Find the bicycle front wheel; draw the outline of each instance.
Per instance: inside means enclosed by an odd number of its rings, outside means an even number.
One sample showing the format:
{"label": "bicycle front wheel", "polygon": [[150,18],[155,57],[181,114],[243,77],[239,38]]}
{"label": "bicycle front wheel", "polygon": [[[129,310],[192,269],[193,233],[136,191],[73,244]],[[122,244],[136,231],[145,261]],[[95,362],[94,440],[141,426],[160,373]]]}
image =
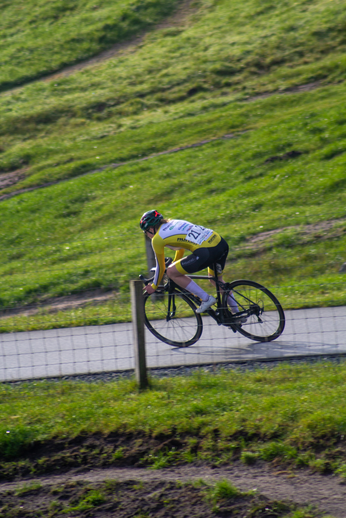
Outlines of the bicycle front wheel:
{"label": "bicycle front wheel", "polygon": [[202,331],[202,319],[200,315],[195,313],[196,308],[192,301],[186,296],[178,291],[172,294],[156,292],[154,295],[145,295],[144,303],[145,315],[145,322],[146,326],[153,335],[160,340],[172,346],[179,347],[187,347],[193,344],[200,338]]}
{"label": "bicycle front wheel", "polygon": [[[277,339],[282,333],[285,326],[285,317],[284,312],[277,298],[265,287],[255,282],[244,280],[240,280],[230,283],[229,288],[223,295],[223,306],[228,313],[234,314],[238,308],[236,318],[245,321],[235,325],[236,329],[243,335],[253,340],[258,341],[267,342]],[[232,301],[227,297],[232,296]]]}

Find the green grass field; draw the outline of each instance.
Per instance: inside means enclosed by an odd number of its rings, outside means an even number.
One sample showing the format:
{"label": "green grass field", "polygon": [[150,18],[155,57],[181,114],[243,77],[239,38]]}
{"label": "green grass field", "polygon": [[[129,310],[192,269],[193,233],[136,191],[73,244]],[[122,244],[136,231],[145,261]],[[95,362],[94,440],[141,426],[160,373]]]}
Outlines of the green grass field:
{"label": "green grass field", "polygon": [[[198,372],[188,377],[152,379],[150,390],[138,394],[134,381],[126,380],[104,383],[66,382],[36,382],[0,386],[1,400],[0,437],[1,471],[10,470],[13,462],[25,457],[28,449],[54,441],[62,444],[76,437],[99,436],[98,442],[101,446],[101,437],[129,437],[129,443],[116,451],[95,451],[95,461],[124,465],[133,452],[131,438],[139,440],[138,444],[147,444],[138,459],[145,467],[161,468],[171,465],[201,461],[223,464],[240,459],[248,465],[261,460],[278,463],[290,469],[307,468],[318,473],[334,473],[346,477],[345,434],[345,385],[346,367],[343,361],[338,364],[324,363],[291,365],[285,364],[272,368],[249,371],[234,370],[215,373]],[[150,448],[155,437],[167,445],[156,452]],[[40,464],[44,469],[44,458]]]}
{"label": "green grass field", "polygon": [[[346,211],[345,206],[346,95],[344,82],[346,9],[341,1],[239,2],[199,0],[190,4],[191,14],[178,26],[154,31],[154,23],[180,6],[179,2],[142,1],[134,2],[101,2],[96,12],[91,2],[36,3],[34,16],[30,3],[13,2],[0,4],[4,16],[0,27],[9,42],[8,66],[3,66],[2,88],[9,90],[11,84],[23,84],[22,88],[0,94],[0,178],[18,174],[19,181],[0,190],[0,196],[53,182],[63,182],[1,201],[0,258],[0,308],[42,303],[55,297],[97,288],[112,289],[117,293],[113,305],[66,312],[53,318],[49,314],[1,319],[0,330],[7,331],[117,321],[129,318],[128,281],[146,270],[143,242],[137,221],[143,212],[154,206],[169,217],[186,218],[217,229],[229,242],[232,250],[226,272],[228,278],[251,278],[274,288],[286,307],[346,304],[344,277],[337,272],[345,260]],[[139,33],[143,29],[149,29],[141,44],[113,58],[64,78],[25,84],[29,80],[90,56],[114,43]],[[34,39],[40,52],[47,45],[34,32],[47,26],[72,55],[62,51],[58,43],[51,45],[43,62],[33,50],[23,67],[21,40],[29,48]],[[129,31],[108,37],[109,19],[118,20],[121,12]],[[214,138],[205,145],[139,162],[144,157]],[[76,45],[70,44],[71,27],[84,26]],[[116,163],[127,163],[119,168],[106,167]],[[10,37],[14,24],[19,30]],[[278,231],[266,239],[267,231]],[[296,88],[310,83],[304,91]],[[220,138],[232,134],[234,138]]]}

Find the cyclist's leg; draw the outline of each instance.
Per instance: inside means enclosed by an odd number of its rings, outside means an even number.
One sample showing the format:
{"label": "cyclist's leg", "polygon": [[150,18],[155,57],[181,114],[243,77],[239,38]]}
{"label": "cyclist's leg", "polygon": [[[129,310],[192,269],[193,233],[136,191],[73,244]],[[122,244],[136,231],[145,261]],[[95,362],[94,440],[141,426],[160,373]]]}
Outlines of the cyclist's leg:
{"label": "cyclist's leg", "polygon": [[[208,275],[214,278],[215,273],[212,268],[215,263],[217,271],[216,271],[218,279],[221,283],[224,283],[223,276],[223,272],[228,254],[229,250],[229,247],[226,241],[222,237],[220,243],[214,249],[213,257],[213,261],[208,265]],[[216,283],[211,278],[210,282],[216,287]]]}
{"label": "cyclist's leg", "polygon": [[[196,311],[200,312],[204,311],[209,307],[216,302],[215,297],[211,296],[192,280],[185,276],[189,274],[195,273],[208,267],[208,271],[211,272],[210,267],[216,262],[222,274],[229,249],[227,242],[222,237],[221,240],[216,246],[212,247],[199,248],[190,255],[181,259],[168,268],[167,273],[170,278],[180,286],[186,289],[202,300],[200,308]],[[211,281],[214,286],[215,286],[215,282]]]}
{"label": "cyclist's leg", "polygon": [[200,286],[188,277],[189,274],[195,273],[206,267],[205,262],[209,254],[203,250],[198,253],[193,253],[189,256],[185,257],[171,265],[167,270],[168,277],[181,287],[188,290],[203,301],[208,301],[209,297],[209,294],[203,290]]}
{"label": "cyclist's leg", "polygon": [[185,289],[200,299],[204,302],[209,301],[209,296],[207,292],[206,292],[196,283],[185,274],[182,274],[175,265],[174,265],[167,270],[168,276],[177,284],[181,287]]}
{"label": "cyclist's leg", "polygon": [[176,283],[176,284],[185,289],[187,288],[187,286],[191,280],[186,276],[187,272],[186,273],[182,273],[179,268],[179,270],[178,271],[177,264],[181,261],[178,261],[168,267],[166,272],[168,277]]}
{"label": "cyclist's leg", "polygon": [[[221,283],[224,283],[223,272],[228,254],[229,248],[227,242],[222,238],[219,245],[221,254],[214,262],[211,266],[208,267],[208,275],[215,276],[215,273],[211,267],[212,266],[216,265],[218,281]],[[230,293],[227,300],[228,304],[231,309],[232,313],[236,313],[239,311],[237,303],[232,294]],[[211,280],[209,281],[216,287],[215,281]],[[220,291],[222,294],[224,290],[220,287]]]}

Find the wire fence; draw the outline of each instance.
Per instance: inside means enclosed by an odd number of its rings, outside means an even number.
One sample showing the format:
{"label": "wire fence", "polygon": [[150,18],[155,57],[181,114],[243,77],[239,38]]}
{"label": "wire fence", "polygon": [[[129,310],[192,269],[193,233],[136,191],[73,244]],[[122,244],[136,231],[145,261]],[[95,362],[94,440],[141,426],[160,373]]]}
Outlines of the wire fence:
{"label": "wire fence", "polygon": [[[143,242],[134,244],[127,238],[127,249],[119,245],[119,236],[106,236],[46,246],[38,243],[29,248],[15,247],[2,252],[2,272],[0,303],[0,381],[8,381],[109,372],[131,372],[135,368],[133,331],[129,285],[129,279],[138,277],[139,273],[148,273],[150,258]],[[346,354],[346,298],[344,260],[339,254],[335,271],[339,275],[337,279],[312,282],[287,283],[263,282],[277,296],[285,310],[287,321],[285,331],[276,341],[268,343],[254,342],[223,326],[219,326],[208,316],[203,316],[203,333],[198,342],[187,348],[174,348],[158,340],[146,329],[146,361],[148,369],[169,369],[183,366],[210,365],[243,361],[315,355]],[[247,241],[231,249],[235,255],[248,254],[250,248],[258,249],[258,241]],[[275,244],[267,242],[268,253],[275,252]],[[298,298],[303,309],[293,309]],[[318,297],[312,298],[318,290]]]}
{"label": "wire fence", "polygon": [[[203,333],[198,342],[187,348],[172,347],[158,340],[146,330],[145,334],[146,346],[146,364],[149,369],[170,369],[175,367],[229,363],[265,359],[289,359],[293,357],[346,354],[346,306],[335,307],[286,310],[286,326],[283,334],[276,341],[267,343],[254,342],[223,326],[218,326],[209,316],[203,316]],[[69,376],[102,372],[116,372],[133,371],[135,366],[133,327],[131,322],[115,324],[8,333],[0,335],[0,381]]]}

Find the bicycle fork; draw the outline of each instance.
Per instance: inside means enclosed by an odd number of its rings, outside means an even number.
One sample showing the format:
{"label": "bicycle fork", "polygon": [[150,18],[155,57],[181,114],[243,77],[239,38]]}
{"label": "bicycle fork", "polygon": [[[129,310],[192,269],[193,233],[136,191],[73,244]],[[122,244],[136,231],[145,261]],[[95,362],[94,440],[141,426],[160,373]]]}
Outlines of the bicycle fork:
{"label": "bicycle fork", "polygon": [[174,293],[169,293],[168,296],[168,308],[167,312],[166,321],[168,322],[175,317],[176,311],[175,297]]}

